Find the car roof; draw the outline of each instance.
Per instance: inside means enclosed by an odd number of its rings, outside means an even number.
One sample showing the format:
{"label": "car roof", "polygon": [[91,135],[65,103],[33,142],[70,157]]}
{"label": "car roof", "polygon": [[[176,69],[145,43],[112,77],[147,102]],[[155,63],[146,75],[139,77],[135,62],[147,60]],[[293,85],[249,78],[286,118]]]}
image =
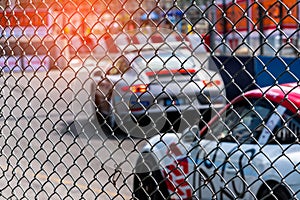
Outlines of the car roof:
{"label": "car roof", "polygon": [[265,98],[275,103],[282,105],[286,107],[293,112],[299,112],[300,104],[300,86],[299,84],[295,82],[296,83],[289,83],[271,86],[256,89],[246,92],[245,94],[238,97],[233,102],[242,100],[245,96],[247,99],[256,98]]}

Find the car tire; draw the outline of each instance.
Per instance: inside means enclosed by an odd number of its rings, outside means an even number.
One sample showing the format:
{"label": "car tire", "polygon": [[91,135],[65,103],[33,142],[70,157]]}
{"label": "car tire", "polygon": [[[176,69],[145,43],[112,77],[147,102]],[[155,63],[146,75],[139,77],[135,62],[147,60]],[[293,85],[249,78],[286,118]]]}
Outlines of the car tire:
{"label": "car tire", "polygon": [[154,200],[168,199],[169,194],[168,193],[167,187],[160,170],[158,169],[159,167],[157,163],[151,154],[147,153],[146,152],[145,156],[139,158],[137,162],[136,174],[135,172],[134,177],[133,189],[134,199],[141,200],[149,199]]}
{"label": "car tire", "polygon": [[127,133],[124,131],[116,124],[114,114],[106,115],[100,112],[99,109],[96,108],[96,117],[99,124],[102,130],[107,137],[117,138],[121,137],[122,138],[128,137]]}
{"label": "car tire", "polygon": [[166,112],[166,116],[165,123],[162,128],[161,128],[159,132],[162,133],[176,133],[178,132],[181,125],[183,125],[182,122],[182,116],[180,111],[176,111],[178,112]]}
{"label": "car tire", "polygon": [[112,116],[106,115],[105,114],[100,112],[99,109],[95,108],[96,112],[96,117],[99,124],[102,129],[105,133],[107,133],[111,134],[111,133],[114,129],[115,126],[114,119]]}
{"label": "car tire", "polygon": [[[268,186],[264,185],[260,188],[259,193],[258,191],[257,199],[270,200],[286,200],[291,199],[291,196],[286,188],[278,183],[274,182],[270,182],[272,183],[268,183],[267,182]],[[272,190],[272,194],[271,196],[271,191]],[[269,188],[271,188],[272,189],[270,190]]]}

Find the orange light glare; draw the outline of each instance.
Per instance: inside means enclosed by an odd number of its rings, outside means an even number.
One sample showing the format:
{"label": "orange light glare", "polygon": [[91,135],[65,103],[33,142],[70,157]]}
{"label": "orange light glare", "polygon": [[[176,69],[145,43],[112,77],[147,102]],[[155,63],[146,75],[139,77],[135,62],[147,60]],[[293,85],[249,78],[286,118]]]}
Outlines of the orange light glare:
{"label": "orange light glare", "polygon": [[219,80],[211,80],[213,81],[208,80],[204,80],[202,81],[204,85],[204,86],[209,87],[217,86],[221,85],[221,81]]}
{"label": "orange light glare", "polygon": [[148,89],[148,85],[144,84],[141,84],[139,85],[126,86],[121,89],[126,92],[129,91],[133,92],[134,93],[143,93],[147,91]]}

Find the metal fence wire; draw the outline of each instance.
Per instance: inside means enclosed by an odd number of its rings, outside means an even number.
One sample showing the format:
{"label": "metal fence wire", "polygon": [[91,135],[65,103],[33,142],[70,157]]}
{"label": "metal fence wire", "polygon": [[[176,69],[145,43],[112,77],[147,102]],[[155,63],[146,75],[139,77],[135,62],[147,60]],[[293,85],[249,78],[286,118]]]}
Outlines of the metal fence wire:
{"label": "metal fence wire", "polygon": [[220,199],[300,199],[300,147],[299,143],[300,127],[299,47],[300,3],[296,0],[202,0],[142,0],[37,0],[33,1],[19,0],[0,0],[0,83],[0,131],[0,199]]}

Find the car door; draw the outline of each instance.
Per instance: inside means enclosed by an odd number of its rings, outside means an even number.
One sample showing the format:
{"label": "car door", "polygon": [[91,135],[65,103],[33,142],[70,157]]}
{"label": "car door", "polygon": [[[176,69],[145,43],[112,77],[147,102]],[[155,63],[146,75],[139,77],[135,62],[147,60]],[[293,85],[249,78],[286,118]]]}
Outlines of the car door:
{"label": "car door", "polygon": [[[226,187],[224,187],[223,196],[219,199],[247,199],[246,194],[247,196],[248,186],[250,185],[256,180],[258,176],[254,158],[260,150],[259,144],[262,145],[266,144],[276,125],[280,119],[280,115],[286,110],[282,107],[278,107],[277,112],[274,112],[274,104],[265,100],[254,101],[255,100],[234,106],[238,111],[239,119],[233,127],[230,127],[231,139],[220,140],[221,142],[220,148],[222,148],[226,154],[224,162],[221,170],[221,174],[224,179]],[[257,155],[255,160],[258,160]],[[266,135],[268,139],[265,139]]]}
{"label": "car door", "polygon": [[219,161],[222,155],[220,154],[219,149],[214,147],[217,147],[218,143],[217,141],[203,140],[191,153],[192,157],[195,157],[195,168],[189,170],[193,171],[192,182],[193,188],[197,188],[195,195],[200,199],[204,200],[219,199],[220,189],[222,182],[222,180],[217,170],[220,165]]}
{"label": "car door", "polygon": [[194,185],[200,187],[199,196],[203,199],[210,199],[214,198],[221,199],[228,199],[245,198],[247,190],[247,185],[248,179],[255,177],[255,170],[251,164],[251,162],[254,156],[259,149],[258,145],[256,142],[260,135],[264,127],[262,122],[267,119],[274,108],[264,101],[243,101],[235,104],[228,108],[227,112],[210,126],[210,131],[206,134],[205,139],[213,141],[206,145],[199,145],[199,154],[196,163],[200,163],[198,170],[199,174],[197,178],[199,179],[199,185]]}
{"label": "car door", "polygon": [[203,200],[220,199],[235,199],[237,193],[242,193],[240,190],[244,188],[240,186],[242,180],[236,177],[238,165],[240,163],[232,161],[235,157],[239,157],[241,153],[237,151],[238,149],[236,143],[226,142],[209,142],[203,146],[203,142],[201,145],[203,149],[201,149],[196,157],[195,163],[198,164],[196,169],[194,169],[193,178],[193,187],[197,189],[197,197]]}
{"label": "car door", "polygon": [[231,109],[229,108],[227,112],[212,123],[209,128],[205,134],[204,139],[199,142],[198,147],[195,151],[195,162],[197,165],[197,169],[194,174],[194,188],[199,188],[197,195],[200,199],[223,199],[223,197],[229,196],[228,191],[225,190],[227,181],[224,176],[224,171],[229,165],[226,164],[231,151],[237,148],[237,145],[234,141],[230,136],[230,128],[239,122],[240,118],[239,113],[238,115],[239,110]]}

